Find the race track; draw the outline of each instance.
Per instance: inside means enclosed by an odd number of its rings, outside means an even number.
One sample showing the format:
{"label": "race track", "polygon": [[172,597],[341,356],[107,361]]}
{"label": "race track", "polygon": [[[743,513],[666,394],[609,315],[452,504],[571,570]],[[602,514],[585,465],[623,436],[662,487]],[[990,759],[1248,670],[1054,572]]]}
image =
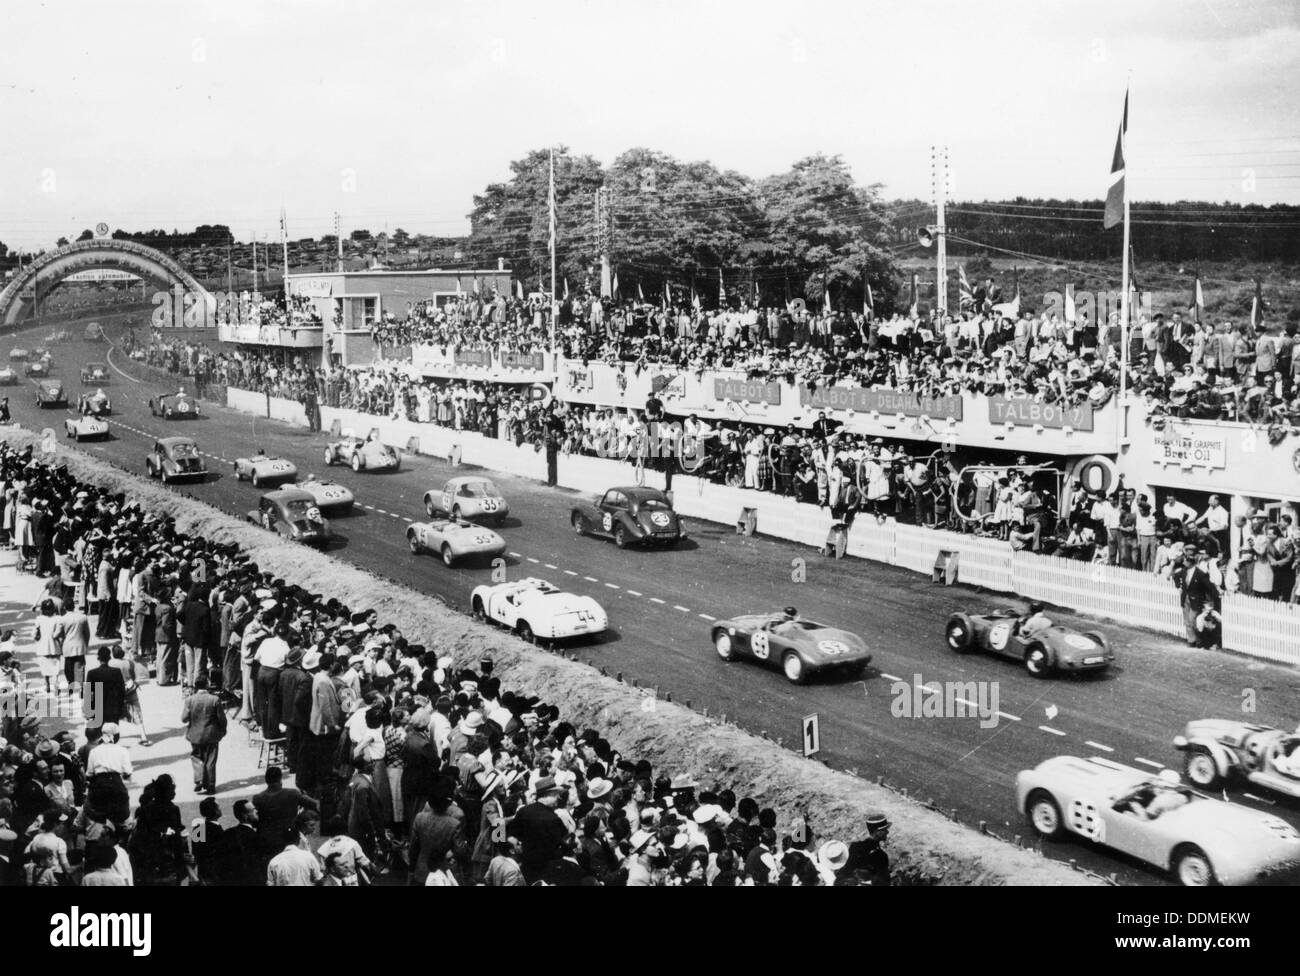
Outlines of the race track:
{"label": "race track", "polygon": [[[611,542],[574,536],[568,525],[574,493],[492,471],[512,510],[505,528],[510,575],[538,575],[599,600],[609,612],[612,630],[604,639],[574,648],[579,657],[667,695],[798,747],[802,716],[819,714],[823,761],[888,783],[1003,837],[1029,836],[1028,826],[1014,808],[1014,774],[1055,754],[1076,754],[1154,769],[1183,763],[1170,741],[1190,718],[1237,717],[1286,728],[1295,726],[1300,676],[1291,669],[1185,647],[1179,641],[1062,612],[1053,616],[1109,635],[1119,666],[1102,676],[1037,681],[1012,662],[977,655],[957,657],[944,644],[942,626],[952,609],[984,609],[1013,601],[960,586],[946,587],[904,570],[860,560],[835,560],[793,543],[737,536],[730,527],[686,520],[689,543],[669,551],[618,550]],[[359,501],[354,516],[332,520],[338,536],[331,554],[465,609],[473,586],[491,579],[485,564],[445,568],[435,555],[411,555],[403,538],[407,522],[423,519],[422,493],[465,469],[428,457],[405,455],[399,473],[356,474],[340,466],[325,471],[321,453],[329,436],[207,405],[208,416],[192,422],[152,419],[145,400],[165,388],[113,372],[111,441],[81,445],[85,451],[141,475],[151,437],[183,433],[195,437],[214,472],[206,483],[173,488],[240,515],[256,506],[259,491],[233,477],[229,462],[260,447],[296,462],[301,478],[313,472],[350,486]],[[795,604],[802,615],[860,633],[874,650],[874,661],[864,680],[815,680],[808,686],[791,686],[778,672],[719,660],[709,641],[709,621],[737,613],[773,610]],[[996,681],[1000,714],[996,726],[982,729],[979,717],[899,718],[890,712],[894,682]],[[1078,843],[1048,844],[1044,852],[1132,884],[1164,883],[1161,874]],[[81,362],[105,359],[105,346],[78,341],[53,348],[55,377],[65,380],[74,413]],[[30,429],[54,428],[62,440],[64,411],[36,409],[31,380],[9,390],[13,418]],[[1272,811],[1300,826],[1300,806],[1251,797],[1236,789],[1231,798]],[[807,582],[791,582],[796,559],[805,561]],[[1258,711],[1243,716],[1241,703],[1251,689]],[[36,330],[3,348],[40,341]],[[611,486],[592,484],[592,495]]]}

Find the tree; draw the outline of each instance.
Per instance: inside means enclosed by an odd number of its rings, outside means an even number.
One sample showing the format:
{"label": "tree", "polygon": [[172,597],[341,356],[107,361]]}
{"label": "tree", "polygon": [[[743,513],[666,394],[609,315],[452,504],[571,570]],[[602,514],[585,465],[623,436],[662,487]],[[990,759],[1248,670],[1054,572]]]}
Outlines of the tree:
{"label": "tree", "polygon": [[64,247],[68,245],[69,241],[67,237],[59,237],[56,242],[56,247]]}
{"label": "tree", "polygon": [[94,239],[94,232],[88,228],[83,230],[76,240],[80,242]]}
{"label": "tree", "polygon": [[356,242],[372,241],[372,235],[367,229],[356,229],[351,232],[350,236],[350,240]]}

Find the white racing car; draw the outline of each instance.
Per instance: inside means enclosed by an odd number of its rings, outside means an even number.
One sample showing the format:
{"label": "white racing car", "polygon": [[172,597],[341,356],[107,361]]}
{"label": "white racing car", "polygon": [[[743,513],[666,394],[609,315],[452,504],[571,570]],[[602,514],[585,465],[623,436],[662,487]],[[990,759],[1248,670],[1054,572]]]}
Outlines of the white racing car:
{"label": "white racing car", "polygon": [[441,490],[430,490],[424,494],[425,511],[432,517],[438,512],[448,513],[454,518],[489,521],[498,527],[503,524],[509,512],[508,504],[492,481],[483,476],[460,476],[447,481]]}
{"label": "white racing car", "polygon": [[283,484],[294,480],[297,475],[296,465],[285,459],[259,454],[254,456],[237,458],[233,463],[233,468],[237,481],[249,480],[254,487]]}
{"label": "white racing car", "polygon": [[439,518],[426,522],[412,523],[406,530],[407,543],[412,553],[417,554],[426,551],[439,553],[445,566],[453,566],[458,560],[468,557],[498,556],[505,551],[506,545],[504,539],[492,530],[461,520]]}
{"label": "white racing car", "polygon": [[551,641],[601,633],[608,627],[606,611],[591,597],[561,591],[548,582],[537,577],[492,585],[479,585],[472,591],[471,604],[475,616],[489,620],[515,631],[522,639]]}
{"label": "white racing car", "polygon": [[105,438],[109,437],[109,428],[106,422],[92,415],[83,415],[65,420],[65,432],[67,437],[79,442],[84,439]]}
{"label": "white racing car", "polygon": [[353,492],[347,487],[332,481],[323,481],[313,475],[305,481],[296,483],[294,487],[313,496],[319,509],[326,515],[346,514],[350,512],[355,500]]}
{"label": "white racing car", "polygon": [[342,431],[342,440],[329,443],[324,450],[324,459],[327,465],[342,464],[350,466],[354,472],[384,470],[399,470],[401,461],[400,455],[396,449],[381,442],[376,428],[365,438],[358,437],[350,430]]}

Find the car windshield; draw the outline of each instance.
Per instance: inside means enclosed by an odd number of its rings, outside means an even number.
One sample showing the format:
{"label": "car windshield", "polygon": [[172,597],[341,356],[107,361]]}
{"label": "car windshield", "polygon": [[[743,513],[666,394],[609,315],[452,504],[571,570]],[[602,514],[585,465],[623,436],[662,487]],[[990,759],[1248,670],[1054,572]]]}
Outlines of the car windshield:
{"label": "car windshield", "polygon": [[461,485],[457,493],[461,497],[474,497],[478,498],[491,497],[495,497],[497,494],[495,487],[490,481],[483,481],[479,482],[468,482]]}
{"label": "car windshield", "polygon": [[285,503],[285,510],[290,517],[295,519],[306,518],[311,510],[314,508],[314,501],[309,499],[294,499]]}
{"label": "car windshield", "polygon": [[171,446],[171,454],[174,459],[190,459],[198,456],[198,451],[196,445],[192,443],[178,443]]}

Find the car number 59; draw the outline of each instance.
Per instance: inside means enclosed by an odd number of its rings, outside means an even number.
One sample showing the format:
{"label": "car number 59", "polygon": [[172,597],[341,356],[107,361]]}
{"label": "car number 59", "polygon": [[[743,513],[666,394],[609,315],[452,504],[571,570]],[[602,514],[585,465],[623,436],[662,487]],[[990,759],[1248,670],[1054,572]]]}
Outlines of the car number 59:
{"label": "car number 59", "polygon": [[769,636],[766,631],[758,630],[752,634],[750,641],[751,649],[755,657],[759,659],[765,660],[769,657],[770,651]]}

